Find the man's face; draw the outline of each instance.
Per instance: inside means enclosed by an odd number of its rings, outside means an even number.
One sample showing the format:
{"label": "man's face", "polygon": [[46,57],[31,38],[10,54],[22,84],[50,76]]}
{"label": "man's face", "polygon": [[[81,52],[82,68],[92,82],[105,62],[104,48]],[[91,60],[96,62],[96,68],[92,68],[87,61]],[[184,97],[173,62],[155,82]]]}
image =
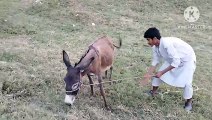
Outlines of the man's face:
{"label": "man's face", "polygon": [[147,38],[147,40],[148,44],[152,47],[154,44],[153,39],[149,38]]}
{"label": "man's face", "polygon": [[153,38],[147,38],[148,43],[152,48],[155,44],[155,46],[159,46],[159,43],[156,41],[158,41],[156,37],[155,38],[151,39]]}

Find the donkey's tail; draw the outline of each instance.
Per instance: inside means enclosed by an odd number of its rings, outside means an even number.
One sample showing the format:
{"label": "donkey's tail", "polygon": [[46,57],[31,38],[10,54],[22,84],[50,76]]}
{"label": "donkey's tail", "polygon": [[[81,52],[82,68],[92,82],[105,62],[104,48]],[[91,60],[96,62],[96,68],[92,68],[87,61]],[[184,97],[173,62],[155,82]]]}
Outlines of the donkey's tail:
{"label": "donkey's tail", "polygon": [[112,45],[115,47],[119,49],[121,48],[122,44],[122,39],[119,34],[119,46],[118,46],[114,44]]}

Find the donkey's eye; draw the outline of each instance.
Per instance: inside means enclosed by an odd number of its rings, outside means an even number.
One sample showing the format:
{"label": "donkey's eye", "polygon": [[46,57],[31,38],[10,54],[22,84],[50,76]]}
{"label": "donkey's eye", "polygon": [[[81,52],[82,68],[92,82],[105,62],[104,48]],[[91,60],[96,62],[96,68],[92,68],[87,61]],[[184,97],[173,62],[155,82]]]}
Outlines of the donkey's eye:
{"label": "donkey's eye", "polygon": [[78,89],[79,85],[78,81],[77,83],[73,84],[72,86],[72,90],[74,90]]}

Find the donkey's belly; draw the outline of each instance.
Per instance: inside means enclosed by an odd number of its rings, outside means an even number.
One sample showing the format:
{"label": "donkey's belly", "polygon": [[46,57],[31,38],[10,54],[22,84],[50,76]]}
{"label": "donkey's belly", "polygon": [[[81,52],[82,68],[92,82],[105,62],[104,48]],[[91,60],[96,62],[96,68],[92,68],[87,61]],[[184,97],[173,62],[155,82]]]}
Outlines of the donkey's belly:
{"label": "donkey's belly", "polygon": [[112,67],[110,66],[105,66],[107,67],[102,67],[101,72],[105,72],[105,71],[110,69]]}
{"label": "donkey's belly", "polygon": [[[111,66],[104,66],[106,67],[101,67],[101,69],[100,70],[94,69],[91,68],[89,71],[89,73],[92,73],[97,75],[100,71],[100,73],[106,72],[105,71],[110,69]],[[99,72],[98,73],[98,71],[99,71]]]}

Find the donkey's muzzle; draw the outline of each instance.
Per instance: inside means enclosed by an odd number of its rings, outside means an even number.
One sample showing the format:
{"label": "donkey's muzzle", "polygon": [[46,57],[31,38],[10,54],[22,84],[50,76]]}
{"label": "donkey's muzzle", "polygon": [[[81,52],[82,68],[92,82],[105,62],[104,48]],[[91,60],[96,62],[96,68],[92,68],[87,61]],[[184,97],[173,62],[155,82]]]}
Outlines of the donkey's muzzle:
{"label": "donkey's muzzle", "polygon": [[66,95],[65,98],[64,102],[68,105],[73,105],[73,104],[75,100],[75,95]]}

